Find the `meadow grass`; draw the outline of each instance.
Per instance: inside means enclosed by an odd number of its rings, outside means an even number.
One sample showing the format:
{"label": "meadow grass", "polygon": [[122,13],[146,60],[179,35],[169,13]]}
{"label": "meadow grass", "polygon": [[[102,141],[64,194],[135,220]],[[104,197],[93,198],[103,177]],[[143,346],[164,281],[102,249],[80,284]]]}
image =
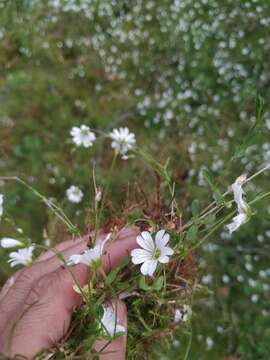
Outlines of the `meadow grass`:
{"label": "meadow grass", "polygon": [[[71,127],[86,124],[101,134],[123,125],[135,132],[142,152],[149,154],[160,164],[168,164],[165,180],[160,183],[160,191],[167,200],[173,191],[184,224],[191,218],[193,199],[199,199],[199,208],[203,209],[213,201],[212,192],[218,197],[240,174],[253,174],[270,160],[269,129],[269,50],[267,31],[270,21],[270,6],[267,0],[249,1],[165,1],[94,1],[12,1],[2,1],[0,15],[0,88],[0,142],[0,176],[17,176],[48,198],[52,198],[81,232],[95,225],[92,206],[95,195],[92,174],[94,164],[96,181],[103,189],[109,183],[108,203],[104,213],[105,220],[121,218],[124,214],[131,222],[145,214],[152,214],[157,202],[157,189],[160,181],[157,166],[138,158],[117,162],[115,174],[108,179],[108,172],[113,156],[108,139],[101,135],[95,147],[88,150],[73,148],[69,134]],[[181,359],[269,359],[269,237],[269,203],[267,198],[254,205],[257,214],[231,238],[223,228],[213,235],[197,250],[198,272],[197,277],[201,287],[200,296],[194,298],[192,328],[181,328],[178,334],[152,350],[148,358]],[[53,245],[70,236],[60,219],[28,189],[14,182],[1,182],[0,191],[5,194],[6,213],[10,220],[1,223],[0,236],[17,236],[17,227],[22,228],[26,238],[39,243],[49,238]],[[255,195],[268,190],[268,171],[247,185],[247,199],[252,200]],[[85,194],[83,202],[79,206],[69,203],[66,197],[66,189],[72,184],[80,186]],[[0,249],[0,278],[1,284],[11,273],[6,252]],[[261,107],[255,101],[262,95],[265,103],[260,122],[255,122]],[[166,179],[177,185],[166,190]],[[132,207],[136,203],[136,212]]]}

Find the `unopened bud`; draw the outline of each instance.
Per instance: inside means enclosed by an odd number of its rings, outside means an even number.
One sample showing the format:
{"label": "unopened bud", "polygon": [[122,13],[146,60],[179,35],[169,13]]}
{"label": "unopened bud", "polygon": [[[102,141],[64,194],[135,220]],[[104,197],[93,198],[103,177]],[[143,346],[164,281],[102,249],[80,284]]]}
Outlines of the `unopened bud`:
{"label": "unopened bud", "polygon": [[101,198],[102,198],[102,194],[101,190],[99,190],[96,192],[95,201],[96,203],[100,202]]}

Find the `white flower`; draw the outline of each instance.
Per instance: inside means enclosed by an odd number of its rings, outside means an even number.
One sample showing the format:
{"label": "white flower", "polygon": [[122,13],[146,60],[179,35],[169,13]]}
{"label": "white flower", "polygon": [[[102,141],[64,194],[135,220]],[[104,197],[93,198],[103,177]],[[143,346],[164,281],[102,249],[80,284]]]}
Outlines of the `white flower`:
{"label": "white flower", "polygon": [[171,247],[166,246],[170,238],[169,234],[165,233],[165,230],[161,230],[157,232],[154,242],[151,235],[148,231],[144,231],[137,237],[136,242],[142,247],[139,249],[135,249],[131,251],[132,261],[135,264],[142,264],[141,269],[142,274],[145,275],[153,276],[158,264],[158,262],[163,263],[169,263],[169,258],[174,252]]}
{"label": "white flower", "polygon": [[235,203],[236,201],[238,212],[238,214],[234,217],[233,218],[231,223],[227,225],[228,231],[229,229],[230,234],[237,230],[238,228],[249,220],[249,206],[245,200],[244,197],[244,191],[242,187],[246,179],[246,175],[241,175],[243,176],[238,177],[231,187],[233,192],[234,198]]}
{"label": "white flower", "polygon": [[3,206],[4,198],[3,194],[0,194],[0,220],[3,214]]}
{"label": "white flower", "polygon": [[127,127],[124,128],[114,129],[110,134],[111,139],[113,140],[111,145],[113,149],[117,150],[122,156],[122,159],[127,159],[127,152],[135,147],[136,141],[134,133],[131,133]]}
{"label": "white flower", "polygon": [[228,275],[226,274],[225,273],[222,277],[222,279],[223,283],[228,284],[230,281],[230,279]]}
{"label": "white flower", "polygon": [[70,132],[70,134],[72,137],[73,143],[74,143],[78,146],[82,146],[86,148],[91,147],[96,138],[95,134],[91,131],[89,127],[85,125],[81,125],[81,127],[73,127]]}
{"label": "white flower", "polygon": [[12,238],[2,238],[0,241],[0,246],[3,248],[11,248],[21,246],[24,244],[20,241]]}
{"label": "white flower", "polygon": [[75,254],[71,256],[70,257],[67,263],[69,265],[83,264],[89,266],[90,266],[94,263],[98,264],[99,265],[103,253],[103,249],[106,242],[110,239],[111,235],[112,234],[108,234],[104,240],[99,240],[93,248],[85,250],[83,254]]}
{"label": "white flower", "polygon": [[213,275],[209,273],[209,274],[206,275],[202,277],[201,282],[205,285],[211,284],[213,279]]}
{"label": "white flower", "polygon": [[220,325],[218,325],[216,329],[219,334],[223,334],[224,332],[224,328]]}
{"label": "white flower", "polygon": [[79,203],[81,202],[84,195],[82,191],[77,187],[73,185],[68,189],[67,188],[66,194],[69,201],[73,203]]}
{"label": "white flower", "polygon": [[257,303],[259,299],[259,298],[258,294],[252,294],[251,299],[251,300],[253,303]]}
{"label": "white flower", "polygon": [[230,234],[237,230],[239,227],[248,221],[248,217],[246,213],[240,213],[236,216],[232,218],[233,221],[229,224],[227,226],[228,229]]}
{"label": "white flower", "polygon": [[101,201],[102,197],[102,191],[99,189],[98,188],[95,196],[95,202],[97,203]]}
{"label": "white flower", "polygon": [[32,258],[33,254],[34,246],[31,246],[27,248],[20,249],[16,252],[12,252],[9,254],[9,258],[8,262],[9,262],[11,267],[13,267],[19,264],[26,265],[30,265],[32,262]]}
{"label": "white flower", "polygon": [[117,315],[115,309],[111,306],[104,306],[103,304],[103,309],[104,311],[103,316],[101,320],[103,327],[104,334],[107,335],[113,336],[117,333],[125,333],[125,327],[119,324],[117,324]]}
{"label": "white flower", "polygon": [[246,175],[241,175],[243,176],[238,177],[231,187],[233,192],[234,197],[234,201],[236,202],[238,209],[239,212],[243,212],[247,211],[248,207],[248,205],[245,200],[244,197],[244,191],[242,187],[246,179]]}
{"label": "white flower", "polygon": [[206,343],[207,349],[208,350],[210,351],[213,347],[214,346],[214,342],[212,338],[211,337],[207,337],[206,339]]}
{"label": "white flower", "polygon": [[188,321],[191,310],[190,306],[185,304],[182,309],[177,309],[175,310],[174,321],[175,322],[183,321],[184,322]]}

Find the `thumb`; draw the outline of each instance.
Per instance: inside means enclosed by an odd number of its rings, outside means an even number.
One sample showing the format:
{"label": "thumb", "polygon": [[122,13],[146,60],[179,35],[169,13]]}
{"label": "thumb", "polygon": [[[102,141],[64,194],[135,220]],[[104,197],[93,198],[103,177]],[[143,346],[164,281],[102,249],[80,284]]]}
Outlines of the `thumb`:
{"label": "thumb", "polygon": [[107,347],[108,341],[104,340],[100,340],[96,341],[94,345],[94,349],[100,353],[99,360],[125,360],[126,347],[127,335],[127,312],[125,304],[123,301],[117,300],[110,303],[114,310],[117,315],[117,325],[122,325],[125,329],[125,334],[112,341]]}

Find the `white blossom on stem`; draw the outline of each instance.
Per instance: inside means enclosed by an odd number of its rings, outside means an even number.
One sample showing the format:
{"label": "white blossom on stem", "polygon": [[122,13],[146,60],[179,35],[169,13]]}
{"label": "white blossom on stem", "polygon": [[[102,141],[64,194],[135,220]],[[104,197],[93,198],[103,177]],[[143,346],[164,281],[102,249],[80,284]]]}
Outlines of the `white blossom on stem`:
{"label": "white blossom on stem", "polygon": [[11,267],[13,267],[20,264],[25,266],[30,265],[32,264],[32,260],[34,248],[34,246],[32,245],[27,248],[20,249],[16,252],[12,252],[9,254],[9,258],[8,262],[9,262]]}
{"label": "white blossom on stem", "polygon": [[191,310],[190,306],[185,304],[182,309],[177,308],[176,310],[175,308],[174,322],[180,322],[180,321],[184,322],[188,321]]}
{"label": "white blossom on stem", "polygon": [[82,191],[76,186],[72,185],[68,190],[67,188],[66,194],[69,201],[73,203],[80,203],[82,200],[84,195]]}
{"label": "white blossom on stem", "polygon": [[245,195],[244,191],[242,187],[245,182],[246,178],[246,175],[241,175],[243,176],[238,177],[231,187],[233,192],[234,200],[237,206],[238,212],[238,214],[234,217],[233,218],[231,223],[226,226],[229,230],[230,234],[237,230],[238,228],[249,220],[250,215],[250,211],[249,206],[246,201],[245,199]]}
{"label": "white blossom on stem", "polygon": [[73,143],[77,145],[78,146],[82,146],[86,148],[91,147],[96,139],[95,133],[91,131],[89,127],[85,125],[81,125],[80,127],[73,127],[70,132],[70,134],[72,137]]}
{"label": "white blossom on stem", "polygon": [[113,337],[114,335],[118,333],[122,333],[124,334],[126,330],[124,326],[117,324],[117,314],[115,310],[112,306],[108,305],[103,305],[103,308],[104,312],[101,321],[103,329],[104,335],[108,335]]}
{"label": "white blossom on stem", "polygon": [[77,254],[71,255],[67,263],[69,265],[83,264],[88,266],[92,266],[93,264],[100,265],[101,263],[101,258],[103,254],[104,245],[105,245],[107,241],[111,238],[111,234],[108,234],[104,240],[98,240],[93,248],[85,250],[83,254]]}
{"label": "white blossom on stem", "polygon": [[121,155],[123,160],[128,158],[127,153],[135,147],[136,143],[135,134],[130,132],[128,128],[126,127],[122,127],[118,129],[112,129],[114,130],[110,133],[110,137],[112,140],[112,145],[111,143],[112,148],[119,152]]}
{"label": "white blossom on stem", "polygon": [[153,240],[151,235],[148,231],[144,231],[137,237],[136,241],[142,248],[132,250],[131,253],[132,259],[131,259],[134,264],[142,264],[141,269],[142,274],[145,275],[153,276],[159,262],[164,264],[169,262],[169,257],[174,253],[173,249],[168,246],[167,245],[170,239],[170,235],[165,232],[165,230],[161,230],[156,233],[155,240]]}
{"label": "white blossom on stem", "polygon": [[25,245],[22,242],[16,239],[10,238],[2,238],[0,241],[0,246],[3,248],[10,248],[22,246]]}
{"label": "white blossom on stem", "polygon": [[243,212],[244,213],[240,213],[234,217],[233,218],[231,223],[227,225],[230,235],[231,234],[235,231],[242,225],[248,221],[248,216],[247,214]]}
{"label": "white blossom on stem", "polygon": [[245,193],[242,187],[247,177],[245,176],[247,175],[243,175],[239,177],[238,177],[231,187],[233,192],[234,200],[237,205],[239,213],[241,210],[242,212],[247,211],[248,207],[248,205],[245,200],[244,195],[245,197]]}

